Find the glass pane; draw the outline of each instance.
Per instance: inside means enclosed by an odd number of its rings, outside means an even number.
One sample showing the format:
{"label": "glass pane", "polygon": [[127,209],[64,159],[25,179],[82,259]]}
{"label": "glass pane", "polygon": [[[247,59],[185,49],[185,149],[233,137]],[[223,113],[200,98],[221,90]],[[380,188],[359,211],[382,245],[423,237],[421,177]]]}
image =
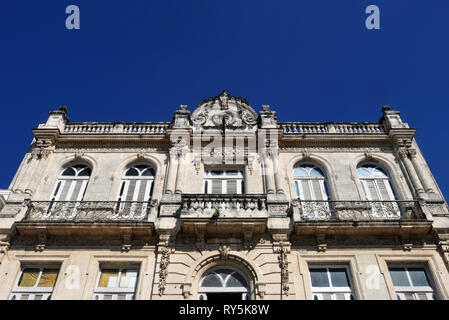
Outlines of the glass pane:
{"label": "glass pane", "polygon": [[125,175],[126,176],[139,176],[139,172],[135,169],[133,168],[129,168]]}
{"label": "glass pane", "polygon": [[211,171],[211,175],[215,176],[219,175],[223,175],[223,171]]}
{"label": "glass pane", "polygon": [[44,269],[42,273],[41,277],[38,284],[38,287],[54,287],[58,274],[58,269]]}
{"label": "glass pane", "polygon": [[154,176],[154,170],[151,168],[146,169],[145,171],[143,171],[141,175],[144,176]]}
{"label": "glass pane", "polygon": [[366,169],[363,167],[359,168],[357,170],[358,175],[364,177],[368,177],[370,176],[370,172]]}
{"label": "glass pane", "polygon": [[405,287],[410,286],[409,280],[408,279],[404,268],[389,268],[390,273],[394,286],[400,287],[399,286]]}
{"label": "glass pane", "polygon": [[107,288],[114,288],[117,286],[117,282],[119,270],[117,269],[111,269],[109,270],[102,270],[101,273],[99,282],[98,287]]}
{"label": "glass pane", "polygon": [[374,174],[374,176],[379,177],[388,177],[388,174],[387,176],[386,172],[379,168],[374,168],[373,172]]}
{"label": "glass pane", "polygon": [[322,268],[318,269],[310,269],[310,273],[312,285],[312,287],[330,287],[330,285],[328,279],[327,270],[323,268],[321,269]]}
{"label": "glass pane", "polygon": [[38,278],[40,272],[40,268],[26,268],[28,269],[24,269],[18,286],[21,287],[33,287],[35,284]]}
{"label": "glass pane", "polygon": [[76,174],[74,169],[70,167],[66,169],[65,169],[62,174],[64,176],[75,176]]}
{"label": "glass pane", "polygon": [[234,272],[229,278],[226,284],[225,283],[225,287],[247,287],[247,283],[245,279],[239,274],[235,272]]}
{"label": "glass pane", "polygon": [[119,287],[124,288],[134,288],[136,283],[137,277],[137,270],[122,270]]}
{"label": "glass pane", "polygon": [[320,169],[316,168],[312,168],[310,172],[310,176],[315,177],[324,177],[324,175],[321,171]]}
{"label": "glass pane", "polygon": [[142,171],[149,167],[148,165],[138,165],[133,168],[137,168],[138,170]]}
{"label": "glass pane", "polygon": [[414,286],[430,286],[430,284],[425,271],[424,268],[408,268],[408,271],[412,282]]}
{"label": "glass pane", "polygon": [[90,168],[87,168],[83,169],[83,170],[79,172],[78,176],[90,176],[91,174],[91,170]]}
{"label": "glass pane", "polygon": [[229,170],[225,172],[227,173],[225,174],[230,175],[236,175],[240,172],[236,170]]}
{"label": "glass pane", "polygon": [[346,269],[342,268],[330,269],[330,273],[332,285],[334,287],[349,287],[349,281],[347,277]]}
{"label": "glass pane", "polygon": [[308,176],[308,174],[305,170],[300,167],[298,167],[294,169],[294,176]]}
{"label": "glass pane", "polygon": [[202,287],[223,287],[221,279],[214,273],[213,273],[206,275],[202,282]]}

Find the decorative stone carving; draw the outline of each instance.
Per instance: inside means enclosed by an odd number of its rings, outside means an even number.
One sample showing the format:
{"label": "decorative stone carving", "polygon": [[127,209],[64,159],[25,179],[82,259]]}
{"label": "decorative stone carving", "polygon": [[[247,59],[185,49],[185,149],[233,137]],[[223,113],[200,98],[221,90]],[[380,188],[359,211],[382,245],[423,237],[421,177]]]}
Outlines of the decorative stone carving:
{"label": "decorative stone carving", "polygon": [[201,127],[205,129],[211,128],[252,129],[256,126],[258,115],[245,99],[235,97],[231,96],[224,90],[219,96],[202,101],[198,107],[194,112],[192,116],[192,120],[195,128],[200,129]]}
{"label": "decorative stone carving", "polygon": [[229,246],[225,245],[220,245],[218,249],[218,250],[220,254],[220,258],[227,261],[230,250],[231,250]]}
{"label": "decorative stone carving", "polygon": [[159,295],[161,296],[164,294],[166,286],[166,281],[168,274],[168,268],[170,261],[170,249],[166,247],[161,247],[160,250],[161,257],[159,271]]}
{"label": "decorative stone carving", "polygon": [[288,296],[289,292],[289,280],[288,261],[287,252],[289,251],[288,248],[284,247],[283,243],[281,242],[279,246],[275,251],[279,254],[278,258],[279,264],[281,271],[281,281],[282,293],[287,296]]}
{"label": "decorative stone carving", "polygon": [[46,244],[47,240],[47,236],[46,233],[42,232],[40,232],[37,237],[37,243],[35,247],[35,250],[41,252],[45,249]]}

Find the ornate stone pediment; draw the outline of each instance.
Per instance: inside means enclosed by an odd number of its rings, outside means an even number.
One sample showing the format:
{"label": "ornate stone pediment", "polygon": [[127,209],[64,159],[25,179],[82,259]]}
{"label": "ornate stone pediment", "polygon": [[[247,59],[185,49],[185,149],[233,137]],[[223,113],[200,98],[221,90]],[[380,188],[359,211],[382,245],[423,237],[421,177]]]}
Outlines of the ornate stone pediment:
{"label": "ornate stone pediment", "polygon": [[251,130],[256,127],[258,115],[245,99],[231,96],[224,90],[219,96],[202,101],[194,112],[192,116],[193,125],[196,130],[205,129],[223,129],[223,127],[231,129]]}

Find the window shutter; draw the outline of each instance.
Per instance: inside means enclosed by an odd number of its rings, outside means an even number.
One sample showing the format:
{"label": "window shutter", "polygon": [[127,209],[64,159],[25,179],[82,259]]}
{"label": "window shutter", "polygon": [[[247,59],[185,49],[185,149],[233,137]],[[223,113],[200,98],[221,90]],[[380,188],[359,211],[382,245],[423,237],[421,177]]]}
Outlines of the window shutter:
{"label": "window shutter", "polygon": [[237,192],[237,181],[235,180],[227,180],[227,194],[236,194]]}
{"label": "window shutter", "polygon": [[363,180],[363,185],[365,190],[365,194],[366,194],[368,200],[374,200],[372,201],[379,200],[380,200],[378,193],[376,189],[375,182],[374,180]]}
{"label": "window shutter", "polygon": [[324,195],[322,191],[322,187],[323,181],[321,180],[312,180],[313,192],[315,200],[327,200]]}
{"label": "window shutter", "polygon": [[212,180],[212,193],[215,194],[222,194],[222,180]]}
{"label": "window shutter", "polygon": [[65,180],[67,181],[63,181],[63,184],[62,189],[60,194],[57,198],[58,201],[65,201],[67,200],[67,196],[71,185],[73,181],[74,180]]}
{"label": "window shutter", "polygon": [[82,180],[77,180],[72,182],[72,184],[74,184],[73,190],[69,200],[72,201],[78,201],[81,196],[82,198],[82,192],[84,192],[83,188],[82,187],[84,183],[84,181]]}
{"label": "window shutter", "polygon": [[311,194],[309,184],[309,180],[303,180],[301,181],[302,191],[303,191],[302,194],[301,199],[304,200],[313,200],[311,196]]}
{"label": "window shutter", "polygon": [[136,180],[131,180],[130,182],[129,180],[127,194],[125,200],[126,201],[133,201],[135,191],[136,187]]}

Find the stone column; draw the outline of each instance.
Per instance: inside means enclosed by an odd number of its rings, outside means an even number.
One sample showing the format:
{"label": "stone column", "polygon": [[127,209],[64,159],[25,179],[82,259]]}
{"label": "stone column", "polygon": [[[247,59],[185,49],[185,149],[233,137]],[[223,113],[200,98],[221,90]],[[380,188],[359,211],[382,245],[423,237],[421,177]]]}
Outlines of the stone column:
{"label": "stone column", "polygon": [[186,158],[187,158],[187,153],[185,149],[181,149],[180,151],[179,149],[178,160],[178,167],[177,171],[176,180],[175,193],[180,194],[182,193],[182,179],[184,171]]}
{"label": "stone column", "polygon": [[272,179],[273,171],[272,163],[270,155],[270,150],[269,152],[268,150],[264,152],[263,159],[264,166],[265,170],[264,175],[265,173],[265,178],[267,193],[271,194],[275,192]]}
{"label": "stone column", "polygon": [[408,156],[407,150],[404,148],[398,148],[398,153],[402,160],[406,168],[408,174],[412,182],[414,188],[417,193],[422,193],[425,191],[424,190],[411,162]]}
{"label": "stone column", "polygon": [[169,152],[169,160],[167,178],[166,188],[165,193],[168,194],[174,194],[175,182],[178,171],[178,151],[177,149],[172,147]]}
{"label": "stone column", "polygon": [[284,190],[282,189],[281,170],[279,166],[279,153],[277,149],[271,151],[271,158],[273,166],[273,170],[275,183],[276,193],[284,193]]}
{"label": "stone column", "polygon": [[426,192],[433,192],[432,186],[431,185],[429,181],[425,175],[418,161],[417,156],[416,158],[417,153],[416,149],[412,148],[409,148],[408,150],[414,169],[415,169],[419,179],[421,182]]}

